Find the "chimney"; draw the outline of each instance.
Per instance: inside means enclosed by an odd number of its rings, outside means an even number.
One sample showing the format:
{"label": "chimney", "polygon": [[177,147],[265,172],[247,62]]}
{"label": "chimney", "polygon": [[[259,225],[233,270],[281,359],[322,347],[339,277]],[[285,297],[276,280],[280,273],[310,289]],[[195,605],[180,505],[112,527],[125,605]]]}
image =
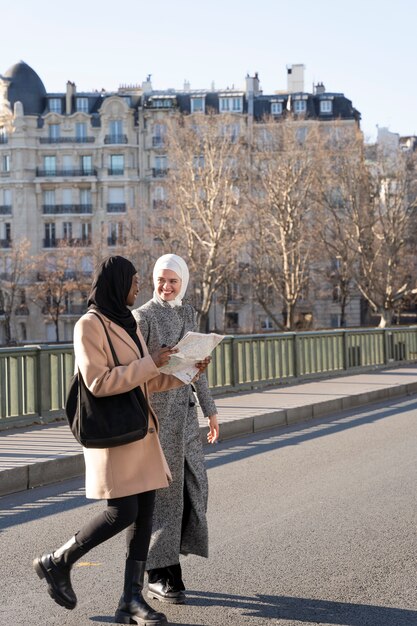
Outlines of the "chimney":
{"label": "chimney", "polygon": [[190,90],[190,82],[188,80],[184,80],[183,91],[185,92],[189,92]]}
{"label": "chimney", "polygon": [[142,89],[144,94],[147,94],[152,93],[153,89],[152,88],[151,78],[151,74],[149,74],[146,79],[146,81],[143,81],[142,84]]}
{"label": "chimney", "polygon": [[260,83],[257,71],[253,77],[252,77],[247,74],[246,79],[246,95],[251,94],[254,96],[256,96],[260,94]]}
{"label": "chimney", "polygon": [[76,88],[75,83],[71,82],[72,81],[67,81],[66,90],[66,113],[67,115],[71,115],[72,111],[72,98],[75,94],[76,92]]}
{"label": "chimney", "polygon": [[321,82],[314,86],[314,91],[315,95],[317,95],[324,94],[326,91],[324,84]]}
{"label": "chimney", "polygon": [[294,64],[287,67],[287,92],[290,93],[304,92],[304,74],[305,66],[302,64]]}

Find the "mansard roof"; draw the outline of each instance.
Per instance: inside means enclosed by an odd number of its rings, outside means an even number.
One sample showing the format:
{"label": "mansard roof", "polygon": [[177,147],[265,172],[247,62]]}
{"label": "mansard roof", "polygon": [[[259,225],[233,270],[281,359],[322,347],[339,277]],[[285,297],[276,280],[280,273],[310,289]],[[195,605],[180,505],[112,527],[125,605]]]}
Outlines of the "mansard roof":
{"label": "mansard roof", "polygon": [[42,114],[45,108],[46,100],[46,90],[42,81],[35,71],[28,65],[24,62],[20,61],[7,70],[0,80],[6,81],[6,98],[9,102],[12,110],[16,102],[19,101],[23,104],[24,115],[37,115]]}

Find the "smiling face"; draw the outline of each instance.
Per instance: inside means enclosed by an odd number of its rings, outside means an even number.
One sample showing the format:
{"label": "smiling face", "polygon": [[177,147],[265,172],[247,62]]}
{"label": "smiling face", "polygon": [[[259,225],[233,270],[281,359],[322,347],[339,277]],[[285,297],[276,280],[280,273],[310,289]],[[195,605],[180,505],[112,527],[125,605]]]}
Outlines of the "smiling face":
{"label": "smiling face", "polygon": [[160,270],[156,278],[156,290],[161,299],[168,302],[174,300],[180,292],[182,282],[178,275],[172,270],[164,269],[165,270]]}
{"label": "smiling face", "polygon": [[128,294],[126,302],[127,306],[133,306],[139,292],[139,279],[137,274],[138,273],[134,274],[132,278],[132,282],[130,290]]}

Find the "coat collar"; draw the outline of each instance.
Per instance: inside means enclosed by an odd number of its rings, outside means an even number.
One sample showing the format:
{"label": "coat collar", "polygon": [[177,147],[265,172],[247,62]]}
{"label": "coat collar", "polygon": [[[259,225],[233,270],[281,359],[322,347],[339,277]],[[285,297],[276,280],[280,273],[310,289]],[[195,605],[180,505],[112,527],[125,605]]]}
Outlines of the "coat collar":
{"label": "coat collar", "polygon": [[[140,356],[137,345],[134,341],[124,329],[117,324],[113,322],[106,317],[102,314],[99,314],[101,318],[111,332],[117,335],[119,339],[123,341],[128,347],[132,349],[135,354],[136,358],[140,358]],[[141,337],[139,335],[139,339],[141,342],[143,348],[144,345]]]}

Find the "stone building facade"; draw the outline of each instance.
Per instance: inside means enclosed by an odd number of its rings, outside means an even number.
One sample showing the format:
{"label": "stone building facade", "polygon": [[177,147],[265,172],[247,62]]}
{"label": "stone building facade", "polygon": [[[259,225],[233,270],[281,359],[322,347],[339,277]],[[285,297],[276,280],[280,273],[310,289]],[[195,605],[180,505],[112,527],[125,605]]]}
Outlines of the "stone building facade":
{"label": "stone building facade", "polygon": [[[165,202],[164,178],[168,168],[164,142],[164,118],[173,109],[186,113],[204,112],[210,109],[245,117],[248,130],[267,115],[278,119],[290,111],[307,122],[324,123],[337,119],[348,128],[358,128],[360,115],[343,94],[327,92],[322,84],[316,85],[312,94],[304,91],[304,67],[299,65],[287,68],[288,89],[270,95],[262,94],[257,76],[247,76],[245,89],[193,90],[186,83],[183,90],[154,91],[149,77],[141,85],[123,85],[115,92],[78,92],[74,83],[68,82],[63,93],[48,93],[36,71],[21,61],[0,76],[0,275],[6,278],[10,267],[10,255],[14,244],[24,239],[30,242],[29,255],[49,254],[51,261],[63,242],[79,251],[80,267],[87,277],[91,276],[94,263],[94,247],[98,245],[103,254],[124,253],[132,227],[139,237],[144,230],[147,216],[159,203]],[[24,286],[19,291],[20,300],[13,312],[13,333],[17,341],[52,341],[56,338],[54,326],[41,309],[28,302]],[[263,332],[271,329],[269,319],[251,300],[249,293],[240,294],[230,303],[226,329],[230,332]],[[84,304],[67,301],[60,317],[60,339],[71,341],[73,325],[83,310]],[[314,304],[315,327],[337,326],[337,303],[333,299]],[[358,303],[351,303],[350,325],[359,323]],[[219,327],[221,312],[214,302],[211,327]],[[0,344],[5,338],[0,325]],[[36,268],[32,272],[32,280],[36,280]],[[144,292],[142,301],[151,294]]]}

